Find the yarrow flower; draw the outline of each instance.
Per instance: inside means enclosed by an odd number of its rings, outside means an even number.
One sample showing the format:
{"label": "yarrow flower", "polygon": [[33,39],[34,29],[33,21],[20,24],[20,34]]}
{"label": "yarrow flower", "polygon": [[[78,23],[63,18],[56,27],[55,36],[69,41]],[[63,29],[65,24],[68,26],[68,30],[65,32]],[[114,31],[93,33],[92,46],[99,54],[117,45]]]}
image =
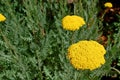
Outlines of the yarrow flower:
{"label": "yarrow flower", "polygon": [[0,22],[7,20],[6,19],[6,17],[4,15],[0,14]]}
{"label": "yarrow flower", "polygon": [[68,30],[74,31],[77,30],[85,24],[85,22],[83,18],[79,16],[73,15],[72,16],[68,15],[66,16],[62,19],[62,21],[63,29]]}
{"label": "yarrow flower", "polygon": [[108,2],[107,1],[104,5],[104,6],[109,8],[113,7],[112,3]]}
{"label": "yarrow flower", "polygon": [[68,49],[68,53],[67,55],[70,61],[70,62],[73,66],[74,67],[78,70],[82,69],[80,70],[88,69],[93,70],[99,67],[103,64],[105,63],[104,55],[106,52],[106,51],[103,46],[104,45],[102,45],[95,41],[91,41],[83,40],[85,41],[80,41],[77,43],[71,45]]}

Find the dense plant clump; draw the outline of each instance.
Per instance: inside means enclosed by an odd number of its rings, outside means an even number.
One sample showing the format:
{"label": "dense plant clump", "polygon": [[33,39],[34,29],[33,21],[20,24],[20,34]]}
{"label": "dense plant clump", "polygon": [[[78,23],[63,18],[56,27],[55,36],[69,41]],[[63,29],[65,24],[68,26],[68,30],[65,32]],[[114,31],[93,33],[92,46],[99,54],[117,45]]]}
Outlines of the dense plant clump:
{"label": "dense plant clump", "polygon": [[[101,80],[108,76],[112,77],[116,75],[114,78],[120,79],[119,76],[120,72],[118,67],[120,67],[120,54],[119,56],[120,50],[120,27],[119,7],[109,1],[105,1],[101,4],[96,0],[0,0],[0,80]],[[115,15],[115,17],[107,16],[111,11],[110,15]],[[99,17],[98,14],[100,12],[102,13]],[[100,9],[101,5],[105,7]],[[105,2],[110,2],[109,4]]]}

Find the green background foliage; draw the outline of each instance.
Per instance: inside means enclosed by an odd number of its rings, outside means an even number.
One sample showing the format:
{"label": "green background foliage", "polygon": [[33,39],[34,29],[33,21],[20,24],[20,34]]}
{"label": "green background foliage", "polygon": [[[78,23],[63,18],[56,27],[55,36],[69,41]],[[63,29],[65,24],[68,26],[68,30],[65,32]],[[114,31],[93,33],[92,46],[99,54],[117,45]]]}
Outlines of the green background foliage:
{"label": "green background foliage", "polygon": [[[97,6],[98,2],[97,0],[78,0],[78,2],[74,2],[73,4],[74,10],[71,11],[66,0],[13,0],[0,0],[0,12],[4,15],[5,15],[7,19],[5,22],[1,22],[0,25],[0,80],[100,80],[102,76],[107,75],[109,75],[111,68],[111,64],[113,59],[116,59],[119,53],[120,43],[119,41],[120,31],[119,32],[115,34],[115,43],[113,46],[110,41],[110,39],[108,45],[104,48],[106,48],[107,52],[105,56],[106,62],[103,66],[97,69],[92,71],[88,70],[77,70],[73,68],[66,56],[67,54],[67,48],[73,43],[77,42],[81,40],[93,40],[97,41],[98,37],[102,34],[99,31],[99,27],[103,26],[102,25],[98,19],[97,16],[98,10]],[[61,22],[63,17],[70,14],[74,14],[83,17],[86,22],[86,25],[85,25],[78,30],[74,32],[63,30]]]}

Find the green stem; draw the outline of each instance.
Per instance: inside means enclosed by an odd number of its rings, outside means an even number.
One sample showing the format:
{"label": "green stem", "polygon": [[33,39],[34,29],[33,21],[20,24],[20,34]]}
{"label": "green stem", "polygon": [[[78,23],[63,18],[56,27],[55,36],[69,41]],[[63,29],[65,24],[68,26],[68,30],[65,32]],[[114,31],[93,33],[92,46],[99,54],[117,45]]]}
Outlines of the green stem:
{"label": "green stem", "polygon": [[113,70],[115,70],[119,75],[120,73],[120,71],[117,69],[113,67],[110,68]]}
{"label": "green stem", "polygon": [[106,13],[108,12],[109,8],[107,8],[103,13],[102,17],[101,18],[102,22],[103,20],[103,19]]}
{"label": "green stem", "polygon": [[71,40],[71,44],[73,44],[75,41],[75,33],[77,31],[72,32]]}

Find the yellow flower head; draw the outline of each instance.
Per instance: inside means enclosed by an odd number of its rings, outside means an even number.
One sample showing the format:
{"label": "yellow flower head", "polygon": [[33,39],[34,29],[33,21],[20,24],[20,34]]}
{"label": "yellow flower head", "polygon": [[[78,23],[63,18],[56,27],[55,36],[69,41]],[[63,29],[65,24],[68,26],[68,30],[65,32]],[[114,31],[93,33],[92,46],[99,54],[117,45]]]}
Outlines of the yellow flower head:
{"label": "yellow flower head", "polygon": [[104,6],[109,8],[113,7],[112,3],[108,2],[107,1],[104,5]]}
{"label": "yellow flower head", "polygon": [[105,63],[104,55],[106,52],[106,51],[103,46],[104,45],[102,45],[95,41],[91,41],[83,40],[85,41],[80,41],[77,43],[71,45],[68,49],[68,53],[67,55],[70,60],[70,62],[73,66],[74,67],[78,70],[82,69],[80,70],[88,69],[92,70],[97,68],[101,66],[101,65]]}
{"label": "yellow flower head", "polygon": [[85,22],[83,18],[75,15],[69,16],[71,15],[66,15],[68,16],[65,16],[62,20],[63,29],[68,30],[74,31],[77,30],[85,24]]}
{"label": "yellow flower head", "polygon": [[6,17],[1,14],[0,15],[0,22],[1,22],[6,20]]}

